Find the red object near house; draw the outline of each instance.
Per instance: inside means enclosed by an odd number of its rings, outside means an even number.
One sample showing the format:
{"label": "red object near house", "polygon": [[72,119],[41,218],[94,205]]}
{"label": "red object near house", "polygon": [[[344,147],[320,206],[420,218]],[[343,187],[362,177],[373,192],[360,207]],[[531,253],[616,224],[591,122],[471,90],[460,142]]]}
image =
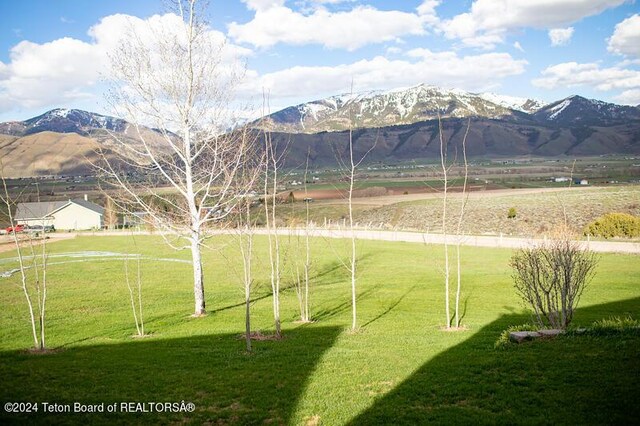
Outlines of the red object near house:
{"label": "red object near house", "polygon": [[12,226],[6,228],[6,232],[9,233],[19,233],[24,231],[24,225],[17,225],[13,227],[10,227]]}

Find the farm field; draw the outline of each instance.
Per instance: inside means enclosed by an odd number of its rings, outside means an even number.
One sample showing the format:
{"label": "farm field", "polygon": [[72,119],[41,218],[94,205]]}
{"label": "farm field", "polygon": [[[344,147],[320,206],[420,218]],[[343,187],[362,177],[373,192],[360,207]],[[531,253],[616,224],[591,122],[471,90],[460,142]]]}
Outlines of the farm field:
{"label": "farm field", "polygon": [[[50,244],[47,340],[52,353],[37,355],[24,351],[32,344],[23,294],[18,286],[19,277],[0,278],[0,400],[10,401],[88,404],[134,402],[193,402],[193,413],[42,414],[0,414],[1,424],[32,422],[60,424],[77,423],[312,424],[521,423],[632,423],[639,417],[640,336],[636,333],[608,337],[572,336],[497,349],[493,346],[503,330],[530,320],[514,291],[508,263],[511,250],[463,248],[463,331],[445,333],[441,246],[369,241],[359,241],[359,332],[348,332],[351,316],[349,278],[339,259],[348,253],[347,241],[314,239],[310,325],[297,323],[297,299],[293,287],[293,259],[299,248],[297,239],[282,238],[285,261],[283,276],[285,287],[281,296],[284,340],[254,341],[254,353],[247,354],[240,336],[244,329],[240,263],[236,242],[229,235],[211,240],[204,259],[208,317],[191,319],[193,296],[188,252],[173,252],[156,236],[128,237],[80,237]],[[640,316],[640,263],[635,255],[601,254],[596,276],[584,294],[573,323],[582,327],[611,316]],[[273,332],[265,239],[256,236],[256,287],[252,309],[253,328],[266,336]],[[145,326],[151,337],[136,339],[128,292],[125,284],[123,255],[140,254]],[[14,252],[0,253],[0,273],[15,267]],[[138,262],[129,260],[130,270]]]}
{"label": "farm field", "polygon": [[[640,216],[640,185],[612,187],[591,187],[519,189],[476,191],[470,193],[466,211],[463,233],[474,235],[509,235],[527,237],[537,236],[551,230],[566,219],[569,226],[580,235],[587,224],[606,213],[619,212]],[[441,232],[441,211],[442,195],[438,193],[411,193],[407,195],[389,195],[354,199],[355,220],[362,226],[412,230],[427,232]],[[313,201],[310,205],[310,218],[317,223],[339,222],[347,216],[347,202],[343,199]],[[283,224],[303,221],[305,216],[305,204],[300,202],[281,209]],[[454,229],[462,197],[454,191],[450,196],[450,229]],[[511,220],[506,217],[510,207],[516,208],[517,216]]]}

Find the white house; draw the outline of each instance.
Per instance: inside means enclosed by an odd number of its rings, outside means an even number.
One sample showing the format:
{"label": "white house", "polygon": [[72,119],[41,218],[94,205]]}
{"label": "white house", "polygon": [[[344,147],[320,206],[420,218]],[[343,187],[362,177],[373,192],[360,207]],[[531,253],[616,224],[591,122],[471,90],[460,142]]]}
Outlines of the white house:
{"label": "white house", "polygon": [[65,201],[22,203],[18,204],[15,216],[15,220],[18,224],[47,226],[53,225],[56,230],[77,230],[98,229],[102,228],[103,224],[104,208],[87,200],[86,195],[84,199],[77,199]]}

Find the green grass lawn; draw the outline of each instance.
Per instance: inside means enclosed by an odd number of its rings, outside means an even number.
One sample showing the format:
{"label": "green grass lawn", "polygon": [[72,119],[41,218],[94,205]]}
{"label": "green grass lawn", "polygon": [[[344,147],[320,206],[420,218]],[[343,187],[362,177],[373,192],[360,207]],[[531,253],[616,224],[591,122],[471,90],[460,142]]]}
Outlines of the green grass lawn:
{"label": "green grass lawn", "polygon": [[[189,259],[189,251],[173,252],[158,237],[83,237],[49,244],[51,255],[89,250],[143,254],[142,268],[145,326],[152,336],[144,339],[130,338],[135,332],[121,260],[99,260],[53,265],[70,258],[51,258],[47,312],[48,346],[57,351],[40,356],[24,351],[32,344],[27,312],[18,277],[0,278],[0,402],[19,401],[59,403],[194,402],[194,413],[39,414],[9,414],[0,408],[0,423],[106,423],[110,424],[191,422],[197,424],[361,424],[488,423],[631,424],[640,417],[640,335],[635,334],[613,337],[566,337],[494,350],[494,344],[505,328],[529,321],[513,289],[508,264],[510,250],[463,248],[463,322],[467,331],[445,332],[442,274],[442,247],[404,243],[360,242],[358,305],[360,332],[350,333],[349,279],[337,256],[348,253],[345,240],[313,240],[312,324],[299,324],[290,268],[285,267],[282,301],[283,341],[254,341],[254,353],[246,354],[240,336],[244,329],[239,257],[233,240],[227,237],[212,241],[204,259],[208,316],[194,320],[190,265],[153,259]],[[596,277],[584,295],[573,322],[582,326],[612,315],[640,317],[640,263],[637,256],[602,255]],[[258,239],[255,266],[258,284],[252,307],[254,329],[266,334],[272,332],[271,301],[264,239]],[[289,266],[299,249],[284,237],[284,254]],[[0,254],[0,273],[13,264],[1,261],[16,254]]]}

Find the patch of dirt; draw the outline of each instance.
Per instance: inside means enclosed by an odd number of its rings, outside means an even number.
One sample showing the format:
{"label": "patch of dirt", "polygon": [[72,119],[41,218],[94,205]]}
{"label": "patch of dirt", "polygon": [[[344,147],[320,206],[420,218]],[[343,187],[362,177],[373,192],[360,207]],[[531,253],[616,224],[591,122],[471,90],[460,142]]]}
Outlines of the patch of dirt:
{"label": "patch of dirt", "polygon": [[[251,332],[250,337],[251,340],[260,341],[274,341],[281,340],[284,338],[281,336],[277,336],[274,334],[269,334],[267,335],[263,334],[259,331],[254,331],[256,332]],[[243,340],[246,338],[246,334],[244,333],[237,338]]]}
{"label": "patch of dirt", "polygon": [[35,356],[43,355],[41,356],[55,354],[63,351],[64,350],[59,348],[53,349],[49,349],[47,348],[42,350],[38,349],[31,348],[24,351],[24,352],[31,355],[37,355]]}
{"label": "patch of dirt", "polygon": [[[5,252],[15,250],[15,243],[12,235],[0,235],[0,252]],[[58,234],[47,234],[47,243],[51,243],[60,240],[73,238],[77,235],[74,233],[62,233]],[[22,249],[28,245],[30,239],[28,234],[20,233],[22,234],[18,234],[19,243]],[[34,243],[38,243],[41,240],[34,240],[33,239]]]}
{"label": "patch of dirt", "polygon": [[321,420],[320,416],[316,414],[310,417],[306,418],[304,422],[305,426],[316,426],[320,425]]}
{"label": "patch of dirt", "polygon": [[130,336],[131,338],[136,339],[143,339],[150,338],[154,336],[153,333],[146,333],[142,335],[135,334]]}
{"label": "patch of dirt", "polygon": [[441,327],[440,330],[446,332],[459,332],[468,331],[468,328],[465,326],[461,326],[457,327]]}

